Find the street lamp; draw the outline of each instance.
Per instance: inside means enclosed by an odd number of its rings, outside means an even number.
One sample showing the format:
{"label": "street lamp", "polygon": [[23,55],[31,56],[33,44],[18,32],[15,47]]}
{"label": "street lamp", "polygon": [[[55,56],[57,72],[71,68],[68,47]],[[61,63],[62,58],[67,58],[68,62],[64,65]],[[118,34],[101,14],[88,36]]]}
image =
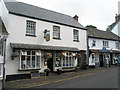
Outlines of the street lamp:
{"label": "street lamp", "polygon": [[6,53],[6,45],[7,35],[4,35],[4,36],[0,38],[1,42],[2,41],[4,45],[4,49],[3,52],[4,50],[3,58],[4,56],[3,63],[3,75],[2,86],[2,90],[6,89],[5,88],[5,65]]}

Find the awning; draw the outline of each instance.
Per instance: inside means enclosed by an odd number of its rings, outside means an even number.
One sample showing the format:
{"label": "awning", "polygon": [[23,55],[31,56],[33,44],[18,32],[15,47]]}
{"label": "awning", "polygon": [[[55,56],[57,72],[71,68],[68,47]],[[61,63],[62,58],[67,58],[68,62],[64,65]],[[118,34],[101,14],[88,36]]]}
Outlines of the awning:
{"label": "awning", "polygon": [[63,47],[59,46],[61,47],[57,46],[53,46],[41,45],[25,44],[15,43],[10,43],[11,47],[14,49],[25,49],[38,50],[45,50],[58,51],[81,51],[77,48],[71,47]]}
{"label": "awning", "polygon": [[110,52],[110,50],[109,50],[104,47],[99,51],[105,53]]}

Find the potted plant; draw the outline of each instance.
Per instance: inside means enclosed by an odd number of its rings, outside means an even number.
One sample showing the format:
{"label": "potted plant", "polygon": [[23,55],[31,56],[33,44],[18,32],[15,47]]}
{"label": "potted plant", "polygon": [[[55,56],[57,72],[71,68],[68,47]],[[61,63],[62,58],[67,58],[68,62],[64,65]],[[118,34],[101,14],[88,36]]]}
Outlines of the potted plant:
{"label": "potted plant", "polygon": [[82,69],[85,69],[86,70],[88,65],[87,64],[84,60],[82,64]]}
{"label": "potted plant", "polygon": [[50,69],[48,68],[43,71],[46,72],[46,76],[49,76]]}
{"label": "potted plant", "polygon": [[57,70],[57,74],[60,75],[62,72],[62,68],[58,68]]}

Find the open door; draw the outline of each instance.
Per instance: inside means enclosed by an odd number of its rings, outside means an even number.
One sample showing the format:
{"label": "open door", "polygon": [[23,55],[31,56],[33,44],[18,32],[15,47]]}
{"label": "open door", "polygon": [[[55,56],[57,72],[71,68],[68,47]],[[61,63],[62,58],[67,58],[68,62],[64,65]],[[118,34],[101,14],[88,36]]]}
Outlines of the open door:
{"label": "open door", "polygon": [[100,67],[103,67],[103,55],[99,55]]}
{"label": "open door", "polygon": [[47,62],[47,66],[50,70],[50,72],[53,72],[53,54],[51,58],[48,58]]}

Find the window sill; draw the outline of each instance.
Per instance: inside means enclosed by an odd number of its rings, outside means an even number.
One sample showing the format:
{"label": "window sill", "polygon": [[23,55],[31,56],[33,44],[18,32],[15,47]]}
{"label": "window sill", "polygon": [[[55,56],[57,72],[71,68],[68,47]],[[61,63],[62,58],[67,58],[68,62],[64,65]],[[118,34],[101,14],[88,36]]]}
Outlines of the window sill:
{"label": "window sill", "polygon": [[40,68],[38,69],[18,69],[18,71],[27,71],[36,70],[40,70]]}
{"label": "window sill", "polygon": [[56,38],[52,37],[54,38],[52,39],[61,40],[60,38]]}
{"label": "window sill", "polygon": [[81,42],[78,40],[72,40],[75,42]]}
{"label": "window sill", "polygon": [[110,48],[108,47],[102,47],[105,48]]}
{"label": "window sill", "polygon": [[30,35],[26,34],[25,36],[37,37],[36,35]]}

